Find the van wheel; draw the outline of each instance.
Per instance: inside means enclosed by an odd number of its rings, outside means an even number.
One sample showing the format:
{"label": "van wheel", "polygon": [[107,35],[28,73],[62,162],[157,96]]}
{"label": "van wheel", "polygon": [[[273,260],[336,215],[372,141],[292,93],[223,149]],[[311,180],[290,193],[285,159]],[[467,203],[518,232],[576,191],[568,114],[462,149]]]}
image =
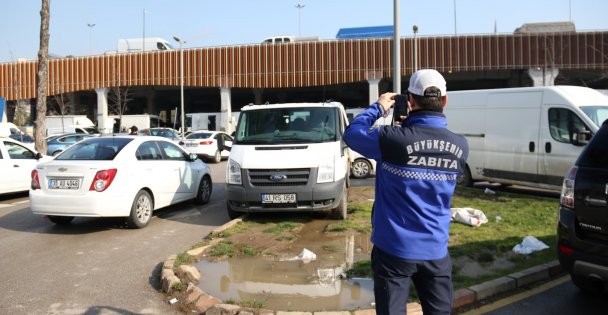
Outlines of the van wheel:
{"label": "van wheel", "polygon": [[227,201],[226,206],[227,212],[230,219],[235,219],[241,216],[243,213],[236,211],[232,209],[228,202]]}
{"label": "van wheel", "polygon": [[67,225],[71,223],[74,218],[73,216],[55,216],[49,215],[48,218],[50,221],[57,225]]}
{"label": "van wheel", "polygon": [[137,194],[133,202],[130,215],[127,221],[128,225],[133,228],[143,228],[147,226],[152,216],[153,209],[153,201],[151,196],[146,190],[140,190]]}
{"label": "van wheel", "polygon": [[197,194],[194,200],[195,203],[201,205],[201,204],[205,204],[209,202],[212,190],[212,183],[211,179],[208,175],[204,175],[201,181],[198,188]]}
{"label": "van wheel", "polygon": [[351,173],[354,178],[361,179],[366,178],[370,176],[372,167],[370,163],[367,161],[363,159],[359,159],[355,160],[351,167]]}
{"label": "van wheel", "polygon": [[457,185],[467,187],[472,187],[474,182],[472,178],[470,170],[468,165],[465,165],[465,170],[464,168],[463,174],[459,175],[457,181]]}
{"label": "van wheel", "polygon": [[340,220],[344,220],[347,218],[348,194],[348,190],[346,186],[346,184],[343,189],[343,193],[340,200],[338,207],[332,210],[332,214],[334,218]]}

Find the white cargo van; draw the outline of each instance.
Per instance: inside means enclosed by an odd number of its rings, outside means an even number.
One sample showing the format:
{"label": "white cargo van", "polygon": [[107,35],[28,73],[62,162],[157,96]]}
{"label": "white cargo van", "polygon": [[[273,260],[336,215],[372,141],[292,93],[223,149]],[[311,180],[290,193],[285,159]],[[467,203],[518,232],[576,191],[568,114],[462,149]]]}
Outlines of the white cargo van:
{"label": "white cargo van", "polygon": [[167,40],[160,38],[133,38],[131,39],[119,39],[117,45],[117,53],[134,52],[166,50],[174,49]]}
{"label": "white cargo van", "polygon": [[347,215],[347,193],[350,156],[349,150],[342,138],[343,132],[348,123],[343,106],[337,102],[325,103],[297,103],[266,105],[245,105],[241,110],[238,123],[227,166],[226,180],[227,186],[227,209],[230,217],[234,218],[245,212],[299,211],[303,212],[324,211],[332,211],[335,217],[343,220]]}
{"label": "white cargo van", "polygon": [[469,143],[469,153],[465,173],[460,180],[461,184],[470,185],[475,181],[487,181],[505,184],[515,184],[556,190],[560,190],[564,177],[577,158],[584,145],[597,130],[603,121],[608,118],[608,98],[597,91],[588,88],[569,86],[546,86],[517,88],[448,92],[448,103],[444,110],[448,120],[448,129],[466,137]]}
{"label": "white cargo van", "polygon": [[58,134],[65,133],[71,133],[75,132],[77,133],[98,134],[100,133],[96,128],[94,123],[85,115],[64,115],[62,116],[46,116],[46,135]]}

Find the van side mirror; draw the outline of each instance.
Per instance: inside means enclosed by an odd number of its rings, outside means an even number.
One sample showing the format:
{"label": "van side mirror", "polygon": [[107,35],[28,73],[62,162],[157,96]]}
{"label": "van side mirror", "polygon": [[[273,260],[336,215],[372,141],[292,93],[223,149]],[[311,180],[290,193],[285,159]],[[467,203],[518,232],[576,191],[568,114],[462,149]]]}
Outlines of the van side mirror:
{"label": "van side mirror", "polygon": [[571,143],[574,145],[579,146],[583,146],[587,144],[591,138],[591,132],[583,127],[580,127],[575,129],[575,131],[572,136]]}

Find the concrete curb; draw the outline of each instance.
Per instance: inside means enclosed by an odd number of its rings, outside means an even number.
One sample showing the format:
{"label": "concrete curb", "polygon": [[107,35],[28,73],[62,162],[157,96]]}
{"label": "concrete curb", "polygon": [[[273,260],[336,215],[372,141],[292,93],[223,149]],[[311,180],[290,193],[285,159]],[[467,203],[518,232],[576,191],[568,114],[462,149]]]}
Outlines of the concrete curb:
{"label": "concrete curb", "polygon": [[[172,304],[181,303],[199,314],[216,315],[241,315],[254,314],[277,315],[375,315],[375,309],[366,309],[351,311],[294,312],[252,309],[229,304],[224,304],[218,299],[207,294],[196,285],[200,281],[201,273],[193,268],[175,268],[174,265],[177,255],[171,255],[164,261],[160,277],[162,290],[169,295],[176,293],[174,289],[180,286],[188,288],[182,295],[182,301],[170,300]],[[455,291],[454,302],[452,310],[456,311],[470,307],[484,300],[515,291],[537,283],[549,280],[563,274],[559,262],[557,260],[544,264],[466,288]],[[242,221],[244,215],[213,230],[213,234],[219,233]],[[423,314],[419,303],[408,303],[407,308],[408,314]],[[187,251],[188,254],[198,259],[204,250],[216,242],[212,242],[208,245]]]}

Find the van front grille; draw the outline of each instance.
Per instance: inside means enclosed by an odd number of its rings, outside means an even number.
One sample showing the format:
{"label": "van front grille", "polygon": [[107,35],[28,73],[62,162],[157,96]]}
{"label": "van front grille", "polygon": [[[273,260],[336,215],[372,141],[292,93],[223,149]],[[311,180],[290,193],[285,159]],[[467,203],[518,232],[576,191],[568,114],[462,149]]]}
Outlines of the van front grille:
{"label": "van front grille", "polygon": [[252,186],[276,187],[299,186],[306,186],[308,182],[311,171],[309,168],[296,168],[294,169],[249,169],[248,172],[249,180]]}

